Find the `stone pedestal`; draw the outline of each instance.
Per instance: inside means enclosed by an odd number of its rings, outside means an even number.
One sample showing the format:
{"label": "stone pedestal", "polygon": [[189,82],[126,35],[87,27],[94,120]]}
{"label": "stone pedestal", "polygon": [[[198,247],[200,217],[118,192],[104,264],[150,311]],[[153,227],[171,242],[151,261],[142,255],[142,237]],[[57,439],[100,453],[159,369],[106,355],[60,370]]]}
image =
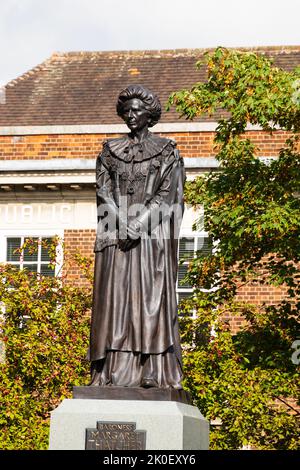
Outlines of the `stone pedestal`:
{"label": "stone pedestal", "polygon": [[[50,436],[49,450],[84,450],[86,446],[86,429],[96,430],[98,422],[110,423],[134,423],[137,431],[146,431],[145,449],[150,450],[208,450],[209,436],[209,424],[196,407],[182,402],[176,401],[147,400],[143,399],[136,400],[132,399],[123,400],[119,399],[99,399],[95,398],[88,399],[84,398],[66,399],[51,413]],[[98,443],[96,448],[100,450],[123,450],[128,449],[128,445],[122,440],[116,443],[108,440],[102,440],[100,444]]]}

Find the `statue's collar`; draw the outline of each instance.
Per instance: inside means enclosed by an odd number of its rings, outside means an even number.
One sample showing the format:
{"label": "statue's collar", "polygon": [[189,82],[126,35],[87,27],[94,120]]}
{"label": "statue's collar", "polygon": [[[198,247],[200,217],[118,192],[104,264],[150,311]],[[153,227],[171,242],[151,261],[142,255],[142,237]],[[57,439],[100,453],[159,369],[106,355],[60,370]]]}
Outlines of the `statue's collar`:
{"label": "statue's collar", "polygon": [[168,140],[155,135],[149,132],[147,136],[143,141],[138,143],[133,141],[129,134],[123,137],[111,140],[107,142],[107,144],[112,154],[119,159],[124,161],[129,162],[133,160],[137,162],[149,159],[154,157],[161,153],[168,143]]}

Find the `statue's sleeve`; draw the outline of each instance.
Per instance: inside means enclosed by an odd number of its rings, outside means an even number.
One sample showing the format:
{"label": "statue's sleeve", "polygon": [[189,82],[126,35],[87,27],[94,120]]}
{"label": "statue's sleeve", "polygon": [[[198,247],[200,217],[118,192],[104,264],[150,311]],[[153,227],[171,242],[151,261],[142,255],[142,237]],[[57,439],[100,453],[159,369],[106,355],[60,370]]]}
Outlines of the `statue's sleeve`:
{"label": "statue's sleeve", "polygon": [[112,229],[118,228],[119,220],[119,210],[114,197],[112,189],[111,170],[111,158],[109,150],[106,143],[104,143],[103,150],[97,159],[96,166],[96,193],[97,199],[98,221],[99,222],[101,218],[105,217],[111,224]]}
{"label": "statue's sleeve", "polygon": [[150,233],[161,223],[164,218],[178,217],[182,217],[184,208],[183,199],[183,193],[185,178],[185,172],[183,162],[178,150],[174,148],[170,154],[166,157],[162,163],[162,169],[158,186],[150,201],[146,203],[140,214],[135,220],[133,226],[139,231],[146,231]]}

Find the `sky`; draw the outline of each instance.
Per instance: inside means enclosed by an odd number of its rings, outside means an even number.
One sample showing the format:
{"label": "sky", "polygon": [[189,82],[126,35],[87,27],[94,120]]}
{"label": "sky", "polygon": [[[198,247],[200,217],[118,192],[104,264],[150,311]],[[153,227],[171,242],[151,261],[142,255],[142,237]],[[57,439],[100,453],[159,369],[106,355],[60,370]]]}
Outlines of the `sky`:
{"label": "sky", "polygon": [[202,48],[222,46],[231,47],[281,45],[300,45],[300,0],[118,0],[0,0],[0,85],[3,85],[47,59],[53,52],[83,51],[180,49],[184,48]]}

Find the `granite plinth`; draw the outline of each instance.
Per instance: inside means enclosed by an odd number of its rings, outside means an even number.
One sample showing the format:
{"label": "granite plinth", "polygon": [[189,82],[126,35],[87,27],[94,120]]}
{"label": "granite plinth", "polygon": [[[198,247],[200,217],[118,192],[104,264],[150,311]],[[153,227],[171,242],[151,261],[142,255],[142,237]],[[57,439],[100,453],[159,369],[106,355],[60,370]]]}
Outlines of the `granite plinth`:
{"label": "granite plinth", "polygon": [[[129,400],[81,399],[65,399],[51,414],[49,450],[84,450],[86,446],[86,429],[96,428],[98,422],[112,423],[134,423],[137,430],[146,431],[146,441],[145,445],[147,450],[207,450],[209,443],[209,424],[196,407],[175,401],[139,400]],[[111,442],[107,441],[101,450],[122,450],[123,447],[114,447]]]}

